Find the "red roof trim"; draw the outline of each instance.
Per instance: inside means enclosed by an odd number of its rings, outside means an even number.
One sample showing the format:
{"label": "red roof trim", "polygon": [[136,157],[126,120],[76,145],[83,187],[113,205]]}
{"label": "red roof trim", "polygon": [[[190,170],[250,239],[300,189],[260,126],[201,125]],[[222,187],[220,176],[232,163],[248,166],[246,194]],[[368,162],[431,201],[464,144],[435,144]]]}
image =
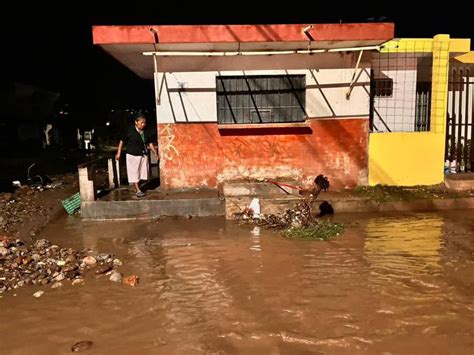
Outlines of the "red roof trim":
{"label": "red roof trim", "polygon": [[[226,43],[249,42],[293,42],[308,41],[308,37],[302,31],[308,24],[289,24],[285,25],[193,25],[163,26],[93,26],[93,44],[125,44],[154,43],[155,37],[150,28],[156,30],[159,42],[164,44],[185,43]],[[344,41],[377,40],[386,41],[394,38],[394,23],[353,23],[351,24],[315,24],[309,32],[314,41]]]}

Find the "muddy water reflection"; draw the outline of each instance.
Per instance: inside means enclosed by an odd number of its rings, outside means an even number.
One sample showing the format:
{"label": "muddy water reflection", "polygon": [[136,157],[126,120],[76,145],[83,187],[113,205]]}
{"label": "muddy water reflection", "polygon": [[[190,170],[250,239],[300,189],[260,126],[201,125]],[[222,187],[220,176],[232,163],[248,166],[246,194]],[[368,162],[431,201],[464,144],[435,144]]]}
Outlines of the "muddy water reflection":
{"label": "muddy water reflection", "polygon": [[88,279],[85,286],[67,286],[54,290],[47,288],[44,296],[36,300],[31,295],[37,289],[25,288],[0,300],[0,354],[69,353],[71,345],[80,340],[93,340],[95,353],[161,353],[165,354],[234,353],[325,353],[346,352],[472,353],[474,349],[474,262],[473,211],[459,214],[424,214],[380,217],[340,216],[351,227],[341,238],[328,242],[306,242],[288,241],[271,232],[234,225],[221,219],[181,220],[86,223],[72,218],[61,220],[49,226],[42,235],[59,244],[78,248],[87,247],[113,252],[124,261],[123,272],[139,274],[141,285],[135,289],[100,279]]}

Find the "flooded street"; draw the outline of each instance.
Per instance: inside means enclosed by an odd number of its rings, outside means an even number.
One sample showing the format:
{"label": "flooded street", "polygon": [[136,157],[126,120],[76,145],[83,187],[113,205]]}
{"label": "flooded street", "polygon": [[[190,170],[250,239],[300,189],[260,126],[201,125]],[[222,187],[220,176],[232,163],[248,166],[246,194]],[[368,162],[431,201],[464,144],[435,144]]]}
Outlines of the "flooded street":
{"label": "flooded street", "polygon": [[[70,282],[60,289],[28,286],[6,293],[0,301],[0,354],[65,354],[71,352],[71,346],[78,341],[90,340],[95,343],[88,353],[133,354],[215,354],[238,353],[253,354],[342,353],[433,353],[473,354],[474,347],[474,211],[458,211],[446,213],[336,216],[335,220],[346,223],[347,232],[329,242],[285,240],[275,232],[235,224],[220,218],[181,220],[96,222],[83,222],[77,217],[64,217],[47,226],[38,238],[46,238],[61,246],[79,249],[92,248],[102,252],[110,252],[123,261],[122,273],[139,275],[141,283],[135,288],[111,282],[104,276],[98,278],[88,277],[84,286],[72,286]],[[38,289],[46,293],[39,299],[31,297]]]}

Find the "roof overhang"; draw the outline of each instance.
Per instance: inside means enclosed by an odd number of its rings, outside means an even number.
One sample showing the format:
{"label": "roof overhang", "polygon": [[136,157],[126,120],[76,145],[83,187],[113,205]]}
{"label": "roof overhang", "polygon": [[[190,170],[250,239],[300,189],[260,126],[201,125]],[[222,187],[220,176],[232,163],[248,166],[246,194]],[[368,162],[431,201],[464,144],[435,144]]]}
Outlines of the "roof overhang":
{"label": "roof overhang", "polygon": [[466,64],[474,64],[474,51],[470,51],[472,52],[465,53],[461,55],[454,57],[455,60],[461,63]]}
{"label": "roof overhang", "polygon": [[231,52],[235,53],[252,52],[262,52],[262,55],[270,55],[269,51],[279,51],[281,55],[285,51],[314,51],[335,50],[343,48],[357,49],[380,45],[394,38],[394,23],[355,23],[351,24],[316,24],[264,25],[204,25],[160,26],[93,26],[93,43],[101,47],[119,61],[140,76],[149,79],[153,72],[153,59],[143,55],[143,53],[160,52],[172,52],[176,53],[191,52],[203,52],[203,56],[212,52]]}

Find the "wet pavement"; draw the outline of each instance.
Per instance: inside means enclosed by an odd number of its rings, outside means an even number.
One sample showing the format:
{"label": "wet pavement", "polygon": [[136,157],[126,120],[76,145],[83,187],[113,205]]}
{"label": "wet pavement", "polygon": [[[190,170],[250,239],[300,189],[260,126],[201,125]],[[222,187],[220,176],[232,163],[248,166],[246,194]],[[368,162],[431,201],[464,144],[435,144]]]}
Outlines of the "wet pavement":
{"label": "wet pavement", "polygon": [[111,190],[105,190],[97,196],[100,201],[117,201],[140,200],[174,200],[187,199],[218,198],[219,196],[216,190],[206,189],[198,189],[182,191],[177,190],[169,192],[168,191],[164,191],[158,188],[154,189],[143,189],[146,195],[140,198],[136,196],[136,192],[134,186],[123,186],[119,188]]}
{"label": "wet pavement", "polygon": [[[349,353],[473,354],[474,345],[474,210],[441,213],[374,215],[336,215],[334,220],[347,224],[347,231],[341,236],[327,242],[286,240],[275,232],[238,224],[219,218],[180,220],[96,222],[85,222],[74,216],[61,219],[47,226],[37,238],[46,238],[63,247],[111,252],[124,263],[121,272],[140,276],[140,284],[135,288],[95,277],[87,278],[84,285],[66,284],[60,288],[29,286],[4,294],[0,302],[0,354],[71,354],[71,346],[82,341],[92,341],[93,345],[83,353],[112,354],[211,354],[244,353],[248,354]],[[32,296],[38,290],[46,291],[39,299]]]}

